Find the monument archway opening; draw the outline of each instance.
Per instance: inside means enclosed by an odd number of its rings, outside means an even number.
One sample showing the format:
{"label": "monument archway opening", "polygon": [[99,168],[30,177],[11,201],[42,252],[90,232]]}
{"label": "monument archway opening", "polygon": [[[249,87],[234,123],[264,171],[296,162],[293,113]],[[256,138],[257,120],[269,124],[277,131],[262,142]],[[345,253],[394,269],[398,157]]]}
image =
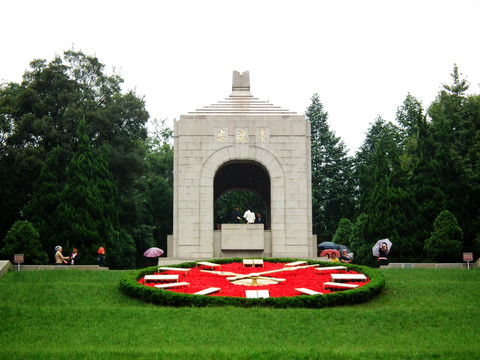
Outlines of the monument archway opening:
{"label": "monument archway opening", "polygon": [[[233,192],[240,192],[243,198],[243,207],[249,207],[252,212],[261,212],[266,222],[266,228],[270,229],[270,223],[271,194],[270,177],[267,170],[258,162],[252,161],[236,160],[238,161],[230,161],[220,166],[215,174],[214,181],[214,204],[216,205],[218,200],[224,195]],[[224,223],[229,222],[229,218],[225,216],[225,209],[222,209],[223,216],[214,216],[216,222],[220,221]],[[232,200],[234,202],[229,204],[228,215],[232,209],[233,205],[241,205]],[[240,207],[241,212],[248,209]],[[242,192],[248,192],[252,194],[245,194]],[[263,203],[260,206],[259,202]]]}

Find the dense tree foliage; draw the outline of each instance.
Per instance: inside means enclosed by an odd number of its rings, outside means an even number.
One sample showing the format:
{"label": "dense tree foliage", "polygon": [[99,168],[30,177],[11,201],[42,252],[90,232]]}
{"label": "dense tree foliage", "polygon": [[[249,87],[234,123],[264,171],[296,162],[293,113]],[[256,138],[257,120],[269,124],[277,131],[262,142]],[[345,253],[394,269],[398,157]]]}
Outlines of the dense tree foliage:
{"label": "dense tree foliage", "polygon": [[352,160],[347,154],[347,150],[343,142],[329,129],[327,112],[325,112],[317,94],[313,94],[312,102],[306,112],[306,116],[311,125],[311,153],[312,175],[312,199],[313,227],[319,242],[330,241],[334,234],[340,220],[344,217],[353,217],[355,205],[353,166]]}
{"label": "dense tree foliage", "polygon": [[[70,202],[81,199],[83,190],[89,209],[82,209],[86,214],[91,213],[94,221],[106,221],[96,218],[107,208],[114,214],[116,224],[112,227],[121,233],[121,227],[131,236],[139,232],[139,228],[145,224],[151,225],[149,238],[153,244],[153,219],[139,219],[147,211],[137,213],[137,201],[144,189],[140,183],[148,167],[146,161],[147,120],[149,116],[145,108],[144,100],[131,91],[124,93],[120,89],[123,81],[117,74],[108,75],[98,59],[70,49],[47,64],[47,60],[33,60],[24,75],[21,84],[12,83],[0,85],[0,180],[3,191],[0,206],[2,216],[0,222],[0,248],[7,232],[15,221],[30,217],[37,225],[44,251],[50,254],[54,245],[61,244],[65,247],[79,241],[65,230],[65,224],[52,209],[60,204],[64,215],[72,218],[80,216],[76,208]],[[86,255],[93,253],[93,247],[100,243],[105,243],[108,237],[106,227],[98,233],[84,223],[89,239],[85,249]],[[96,167],[84,178],[74,173],[73,168],[83,165],[88,168],[92,163]],[[84,129],[85,139],[79,140],[77,130],[82,119],[86,119]],[[82,150],[82,146],[90,148],[91,154],[84,153],[81,158],[77,152]],[[91,193],[81,187],[93,185],[98,193]],[[130,219],[138,219],[135,224],[129,223]],[[110,174],[102,178],[102,174]]]}
{"label": "dense tree foliage", "polygon": [[[173,228],[173,148],[171,144],[173,133],[171,129],[167,127],[164,120],[160,121],[152,121],[152,129],[151,134],[147,141],[146,164],[147,169],[145,176],[138,180],[136,183],[138,189],[137,194],[137,211],[143,215],[136,218],[133,225],[135,235],[137,239],[137,249],[139,256],[147,249],[152,246],[161,247],[168,255],[167,242],[167,236],[172,234]],[[153,229],[153,237],[150,236]]]}
{"label": "dense tree foliage", "polygon": [[24,255],[25,263],[41,264],[45,264],[47,260],[47,254],[41,249],[40,235],[34,227],[32,223],[20,220],[15,223],[8,232],[5,238],[5,245],[0,252],[1,255],[13,262],[13,255],[19,253]]}
{"label": "dense tree foliage", "polygon": [[460,227],[464,232],[464,250],[480,250],[475,240],[480,232],[480,112],[480,95],[465,95],[469,87],[467,81],[461,78],[456,65],[452,74],[453,84],[445,85],[429,108],[428,113],[431,118],[431,131],[433,140],[436,146],[432,155],[437,167],[438,180],[435,187],[444,194],[445,209],[450,211],[457,219]]}
{"label": "dense tree foliage", "polygon": [[[25,253],[30,262],[53,261],[55,245],[62,245],[67,252],[74,246],[79,248],[86,263],[93,263],[98,246],[106,247],[109,267],[126,268],[144,265],[143,252],[152,245],[166,249],[167,235],[172,234],[173,208],[173,161],[172,132],[163,121],[153,121],[149,137],[146,126],[149,119],[144,100],[132,91],[122,92],[123,79],[115,73],[108,75],[103,64],[96,58],[70,49],[50,62],[41,59],[32,61],[21,82],[0,85],[0,236],[0,249],[3,257],[10,257],[15,252]],[[462,251],[480,252],[480,95],[468,95],[469,85],[454,65],[451,85],[444,85],[434,101],[424,110],[421,103],[409,93],[392,122],[379,117],[373,121],[361,146],[353,157],[348,156],[345,144],[329,129],[328,116],[317,94],[313,95],[305,116],[311,125],[313,230],[320,242],[333,240],[348,246],[355,254],[355,263],[376,265],[371,248],[377,240],[388,237],[393,242],[391,261],[456,261]],[[246,191],[230,191],[216,200],[214,214],[216,224],[228,222],[233,205],[265,213],[268,207],[256,194]]]}
{"label": "dense tree foliage", "polygon": [[[423,261],[427,259],[446,260],[446,257],[441,257],[431,248],[440,241],[432,242],[432,234],[437,217],[446,210],[452,213],[464,235],[459,247],[449,245],[450,258],[458,259],[461,251],[480,252],[480,173],[479,169],[480,141],[480,95],[465,95],[470,86],[461,77],[455,64],[452,75],[452,84],[444,86],[426,112],[419,101],[409,93],[404,102],[397,110],[395,122],[388,122],[379,117],[372,123],[363,143],[355,155],[355,177],[358,193],[355,199],[356,210],[354,215],[344,212],[343,216],[353,223],[350,245],[356,254],[356,261],[366,264],[373,264],[371,248],[376,240],[388,237],[394,243],[390,259],[400,261]],[[315,142],[316,132],[312,121],[312,170],[313,214],[320,214],[327,208],[329,201],[327,196],[315,196],[329,191],[323,177],[318,175],[319,168],[313,159],[322,158],[317,149],[325,149],[329,143],[329,137],[321,138],[319,147]],[[327,116],[315,95],[306,117],[321,119],[319,123],[325,123]],[[347,243],[345,223],[341,223],[334,238]],[[318,224],[319,217],[315,217],[315,230],[321,234],[326,233]],[[328,149],[328,157],[336,153]],[[319,242],[327,239],[321,236]],[[336,160],[339,166],[343,162]]]}
{"label": "dense tree foliage", "polygon": [[339,223],[336,231],[333,237],[332,241],[337,244],[345,245],[346,246],[350,248],[353,237],[353,224],[350,220],[346,218],[342,218]]}

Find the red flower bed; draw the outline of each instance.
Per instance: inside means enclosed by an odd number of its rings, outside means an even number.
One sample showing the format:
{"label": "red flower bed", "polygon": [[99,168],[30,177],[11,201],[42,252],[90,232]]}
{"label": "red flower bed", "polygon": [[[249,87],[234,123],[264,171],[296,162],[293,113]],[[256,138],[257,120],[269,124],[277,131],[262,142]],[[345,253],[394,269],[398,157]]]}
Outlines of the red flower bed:
{"label": "red flower bed", "polygon": [[[270,297],[289,297],[301,295],[295,288],[306,288],[326,294],[340,289],[331,288],[323,289],[323,283],[330,281],[330,275],[333,273],[346,273],[346,271],[339,270],[320,272],[315,272],[315,266],[301,269],[277,272],[272,274],[267,274],[263,276],[286,279],[285,281],[269,285],[250,286],[233,284],[223,276],[217,274],[202,272],[200,268],[192,268],[190,272],[185,275],[181,272],[173,271],[165,271],[160,274],[179,274],[179,282],[188,282],[191,286],[166,289],[168,291],[191,294],[210,287],[216,287],[221,288],[221,292],[214,293],[208,296],[218,296],[245,297],[245,290],[268,290]],[[266,271],[284,268],[284,263],[275,263],[265,262],[263,267],[244,267],[242,263],[235,262],[221,265],[220,271],[241,274],[260,273]],[[368,283],[369,279],[365,281],[346,282],[362,286]],[[152,287],[155,285],[151,282],[144,284],[144,277],[138,281],[139,283]],[[353,271],[349,271],[350,274],[357,273]]]}

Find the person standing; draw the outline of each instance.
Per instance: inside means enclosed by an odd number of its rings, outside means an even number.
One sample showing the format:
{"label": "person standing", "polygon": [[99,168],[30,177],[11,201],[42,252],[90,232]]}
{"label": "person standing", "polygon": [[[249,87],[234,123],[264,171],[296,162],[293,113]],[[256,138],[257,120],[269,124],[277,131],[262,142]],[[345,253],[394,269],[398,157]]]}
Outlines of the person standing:
{"label": "person standing", "polygon": [[80,257],[78,253],[78,249],[77,248],[73,248],[69,263],[71,265],[79,265],[80,263]]}
{"label": "person standing", "polygon": [[388,259],[389,252],[387,244],[384,242],[383,242],[379,250],[378,265],[380,266],[389,264]]}
{"label": "person standing", "polygon": [[340,255],[340,262],[345,263],[351,263],[353,259],[353,254],[351,253],[347,253],[347,250],[345,249],[343,249]]}
{"label": "person standing", "polygon": [[230,223],[238,223],[242,220],[241,215],[239,211],[239,207],[238,206],[234,206],[234,208],[231,213]]}
{"label": "person standing", "polygon": [[98,251],[97,262],[100,267],[107,267],[105,260],[105,249],[102,247],[100,247]]}
{"label": "person standing", "polygon": [[254,213],[250,211],[251,210],[247,208],[247,209],[244,214],[243,217],[249,225],[255,222],[255,217]]}
{"label": "person standing", "polygon": [[70,257],[64,257],[62,253],[63,249],[61,246],[57,245],[55,248],[56,253],[55,254],[55,265],[66,265],[68,259],[69,261]]}
{"label": "person standing", "polygon": [[264,225],[264,229],[266,229],[266,223],[264,218],[263,218],[261,213],[259,212],[256,213],[255,223],[259,223]]}

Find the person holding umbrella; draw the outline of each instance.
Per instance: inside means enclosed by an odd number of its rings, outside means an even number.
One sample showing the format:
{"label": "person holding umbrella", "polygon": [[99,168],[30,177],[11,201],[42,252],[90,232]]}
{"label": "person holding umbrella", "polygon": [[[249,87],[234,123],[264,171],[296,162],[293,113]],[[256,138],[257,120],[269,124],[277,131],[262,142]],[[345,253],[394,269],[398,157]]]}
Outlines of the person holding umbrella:
{"label": "person holding umbrella", "polygon": [[146,265],[149,266],[158,265],[158,257],[162,256],[164,252],[163,250],[157,247],[152,247],[148,249],[143,253],[143,254],[146,259]]}
{"label": "person holding umbrella", "polygon": [[389,253],[392,247],[392,242],[387,238],[379,240],[378,240],[374,246],[372,248],[373,256],[376,256],[378,261],[378,266],[387,265],[390,263],[388,261]]}
{"label": "person holding umbrella", "polygon": [[378,262],[379,266],[386,265],[388,265],[389,264],[388,259],[389,252],[388,247],[386,242],[383,242],[379,250]]}

